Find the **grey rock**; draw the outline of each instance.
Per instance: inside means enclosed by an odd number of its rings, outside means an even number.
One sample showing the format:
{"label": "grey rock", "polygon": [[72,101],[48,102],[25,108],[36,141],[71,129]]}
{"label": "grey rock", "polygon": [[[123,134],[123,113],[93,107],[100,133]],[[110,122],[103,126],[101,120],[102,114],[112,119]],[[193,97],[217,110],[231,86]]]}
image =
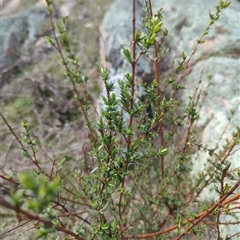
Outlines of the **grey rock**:
{"label": "grey rock", "polygon": [[1,45],[0,53],[3,58],[3,59],[0,64],[1,69],[6,67],[12,64],[15,58],[16,60],[20,55],[20,48],[21,46],[24,42],[25,41],[28,34],[28,22],[25,16],[21,14],[1,19],[2,24],[1,25],[0,37]]}
{"label": "grey rock", "polygon": [[[103,38],[100,38],[100,43],[101,47],[100,48],[104,50],[107,57],[107,61],[112,65],[110,69],[112,74],[117,74],[125,68],[127,62],[123,60],[123,55],[121,54],[121,50],[122,46],[130,47],[131,41],[131,29],[132,9],[132,5],[130,1],[116,1],[111,7],[108,12],[105,16],[103,20],[102,27],[100,30]],[[143,8],[144,4],[139,1],[137,3],[136,21],[137,19],[136,24],[138,28],[141,26],[141,19],[144,15],[144,11]],[[147,73],[151,73],[150,64],[146,62],[142,62],[141,67],[140,65],[140,70],[146,71]],[[119,13],[117,16],[114,14]],[[120,12],[117,11],[120,10]]]}
{"label": "grey rock", "polygon": [[37,39],[38,38],[38,34],[41,27],[42,22],[48,17],[48,15],[45,7],[43,6],[33,6],[28,12],[27,19],[29,24],[28,33],[28,39],[29,41],[33,41]]}
{"label": "grey rock", "polygon": [[[185,0],[178,1],[177,5],[174,0],[165,1],[153,0],[153,8],[155,12],[160,8],[163,8],[163,19],[164,25],[169,31],[169,36],[171,44],[175,45],[180,52],[184,51],[188,55],[190,54],[197,41],[204,31],[210,20],[209,11],[214,14],[216,10],[215,7],[219,2],[218,0],[214,0],[210,2],[206,0],[198,0],[190,2],[190,3]],[[210,55],[223,55],[223,50],[226,54],[231,53],[235,56],[239,56],[239,46],[240,42],[239,35],[239,13],[240,5],[236,0],[231,3],[230,7],[222,12],[220,18],[211,28],[210,33],[205,37],[206,42],[201,46],[195,54],[195,59],[204,58]]]}
{"label": "grey rock", "polygon": [[26,44],[33,45],[38,36],[37,35],[39,31],[41,24],[47,16],[47,13],[45,7],[39,6],[35,6],[30,9],[26,11],[19,12],[15,14],[11,14],[7,16],[1,16],[0,33],[0,53],[1,57],[0,66],[1,75],[0,82],[0,86],[2,86],[8,75],[9,71],[18,66],[21,66],[22,62],[21,55],[26,53],[24,48]]}

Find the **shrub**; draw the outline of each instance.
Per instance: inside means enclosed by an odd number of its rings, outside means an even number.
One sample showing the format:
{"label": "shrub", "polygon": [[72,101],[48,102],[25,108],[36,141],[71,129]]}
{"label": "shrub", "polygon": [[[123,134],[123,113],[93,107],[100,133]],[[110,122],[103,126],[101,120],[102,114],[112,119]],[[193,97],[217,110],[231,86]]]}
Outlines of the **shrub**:
{"label": "shrub", "polygon": [[[101,109],[97,111],[87,87],[89,81],[88,77],[83,75],[78,59],[72,51],[65,27],[67,17],[62,17],[58,23],[53,23],[51,1],[46,0],[54,37],[46,37],[47,42],[58,51],[85,123],[83,132],[87,133],[87,144],[82,144],[82,162],[75,163],[72,157],[59,160],[49,157],[51,168],[42,165],[42,159],[39,159],[38,152],[44,150],[27,122],[22,122],[23,132],[21,139],[1,112],[1,117],[19,144],[24,157],[30,160],[33,166],[31,171],[24,171],[15,176],[1,174],[1,178],[11,184],[2,186],[9,196],[0,199],[0,205],[15,212],[18,219],[22,221],[21,226],[32,223],[28,230],[37,229],[37,238],[48,239],[193,239],[207,239],[214,232],[213,239],[222,239],[220,225],[236,224],[236,222],[221,222],[219,217],[223,214],[235,215],[234,204],[240,197],[236,190],[239,185],[240,169],[232,170],[229,159],[235,146],[239,143],[240,128],[236,130],[231,139],[220,149],[210,149],[198,143],[199,130],[195,124],[200,117],[198,113],[201,101],[205,96],[197,86],[187,104],[180,97],[184,88],[182,82],[186,69],[198,47],[204,40],[212,25],[218,20],[221,11],[228,7],[230,2],[221,1],[216,7],[216,13],[210,13],[210,22],[189,57],[183,53],[176,66],[168,76],[163,78],[159,69],[159,65],[169,49],[164,47],[164,40],[169,33],[164,27],[161,11],[153,13],[151,7],[151,0],[146,1],[146,16],[143,21],[142,29],[136,29],[135,21],[136,1],[132,0],[132,41],[129,47],[123,46],[122,53],[131,68],[118,83],[112,82],[108,69],[99,66],[99,75],[106,91],[101,100]],[[145,55],[153,63],[154,79],[150,82],[141,82],[136,75],[137,63]],[[209,156],[208,163],[203,172],[193,177],[191,173],[194,162],[192,156],[198,149],[206,151]],[[203,202],[199,197],[204,190],[213,184],[220,198],[215,203],[209,199]],[[140,95],[137,89],[141,89]]]}

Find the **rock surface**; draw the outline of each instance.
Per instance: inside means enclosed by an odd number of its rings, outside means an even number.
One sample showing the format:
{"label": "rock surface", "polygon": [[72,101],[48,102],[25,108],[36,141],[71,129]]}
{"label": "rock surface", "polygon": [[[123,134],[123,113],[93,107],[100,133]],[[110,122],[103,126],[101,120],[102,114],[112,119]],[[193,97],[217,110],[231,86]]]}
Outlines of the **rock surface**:
{"label": "rock surface", "polygon": [[1,16],[0,35],[1,48],[0,49],[0,54],[2,57],[0,64],[1,77],[0,82],[0,86],[4,85],[4,80],[6,80],[8,75],[11,70],[17,67],[21,67],[24,63],[24,55],[25,57],[30,46],[33,50],[37,39],[38,39],[38,34],[42,23],[47,17],[46,7],[37,5],[30,8],[29,10],[20,12],[13,14]]}
{"label": "rock surface", "polygon": [[[217,143],[220,149],[226,138],[230,139],[233,132],[239,124],[240,117],[239,113],[240,107],[240,66],[239,62],[240,56],[240,42],[239,13],[240,5],[239,1],[233,0],[229,8],[223,11],[219,20],[216,24],[212,26],[209,34],[207,35],[203,44],[199,45],[198,49],[191,62],[191,69],[185,77],[186,80],[185,101],[188,102],[188,96],[192,96],[194,90],[201,78],[201,86],[203,89],[207,88],[208,95],[204,99],[199,113],[201,117],[198,123],[198,127],[202,129],[201,144],[206,145],[211,149],[215,148]],[[211,1],[205,0],[190,1],[181,0],[177,3],[173,0],[166,1],[158,0],[152,0],[153,11],[155,12],[163,7],[163,27],[168,29],[170,46],[174,46],[172,50],[172,56],[179,56],[183,50],[189,57],[197,41],[204,31],[210,21],[209,12],[215,13],[215,5],[220,2],[216,0]],[[128,1],[116,0],[113,4],[103,20],[101,30],[103,38],[101,39],[100,44],[102,50],[101,54],[107,56],[107,64],[111,74],[124,76],[124,72],[128,70],[121,54],[121,46],[129,47],[131,40],[131,3]],[[207,157],[206,153],[199,152],[192,158],[197,159],[194,169],[194,174],[202,170],[206,161]],[[151,68],[149,62],[143,58],[138,67],[138,74],[144,72],[151,76]],[[233,169],[240,168],[240,154],[238,150],[231,157],[231,165]],[[137,28],[141,27],[139,19],[145,15],[142,6],[142,1],[137,1]],[[238,227],[232,226],[224,229],[224,236],[238,232]],[[211,199],[217,199],[218,195],[207,191],[201,197]],[[235,113],[229,123],[227,118],[230,114],[230,109],[235,109]],[[207,87],[209,75],[212,75],[212,83]]]}

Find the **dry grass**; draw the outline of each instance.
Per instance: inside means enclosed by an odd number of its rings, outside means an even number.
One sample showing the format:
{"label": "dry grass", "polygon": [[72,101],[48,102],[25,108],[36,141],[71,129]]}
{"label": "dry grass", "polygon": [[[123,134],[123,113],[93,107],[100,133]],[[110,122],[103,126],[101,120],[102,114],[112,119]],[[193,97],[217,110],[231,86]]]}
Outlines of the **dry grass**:
{"label": "dry grass", "polygon": [[[52,163],[48,161],[43,161],[49,157],[59,162],[63,157],[68,159],[75,157],[74,161],[80,163],[82,158],[81,151],[81,146],[86,138],[84,131],[82,131],[82,126],[81,114],[76,113],[76,107],[70,85],[64,76],[64,69],[59,63],[59,57],[57,53],[46,48],[33,51],[32,46],[29,46],[27,54],[24,58],[34,63],[28,64],[9,77],[8,82],[4,87],[0,89],[1,106],[1,110],[5,115],[11,125],[21,138],[21,129],[20,125],[22,121],[27,121],[32,126],[32,130],[38,138],[41,147],[38,151],[38,156],[44,166],[49,169]],[[98,85],[97,68],[96,64],[99,60],[98,38],[99,34],[98,28],[104,13],[111,2],[110,0],[71,0],[75,4],[73,10],[70,15],[67,25],[68,31],[73,43],[74,51],[78,57],[84,74],[89,75],[90,79],[89,86],[90,91],[96,96],[99,94]],[[6,126],[0,121],[0,138],[1,144],[0,149],[1,163],[1,167],[0,171],[15,176],[19,171],[32,168],[31,163],[21,155],[18,143],[16,142]],[[18,223],[14,221],[12,217],[8,216],[8,212],[1,208],[0,223],[0,234],[16,226],[21,225],[23,221]],[[31,223],[24,227],[10,233],[2,238],[7,240],[15,239],[27,229],[31,228]],[[37,1],[26,1],[21,2],[18,10],[24,10]],[[23,234],[18,239],[37,239],[33,235],[31,230]],[[60,7],[67,1],[53,1]],[[43,25],[43,33],[47,29],[48,23],[47,20]],[[43,38],[37,44],[43,44]],[[72,165],[69,170],[74,167]]]}

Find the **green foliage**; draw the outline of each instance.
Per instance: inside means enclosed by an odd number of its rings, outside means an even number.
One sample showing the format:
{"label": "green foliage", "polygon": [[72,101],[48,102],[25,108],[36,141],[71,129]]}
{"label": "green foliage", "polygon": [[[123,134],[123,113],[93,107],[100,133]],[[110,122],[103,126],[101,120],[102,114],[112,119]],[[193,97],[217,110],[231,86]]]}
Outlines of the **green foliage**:
{"label": "green foliage", "polygon": [[22,188],[27,192],[25,193],[32,197],[32,199],[27,201],[28,208],[33,211],[37,213],[40,213],[47,209],[49,205],[54,199],[56,194],[59,190],[61,179],[59,176],[56,177],[50,181],[48,177],[41,174],[42,175],[35,176],[31,173],[20,173],[18,177]]}
{"label": "green foliage", "polygon": [[[160,79],[158,72],[158,64],[167,52],[162,40],[159,44],[158,38],[164,39],[168,34],[168,30],[163,28],[164,20],[160,11],[153,16],[150,1],[146,1],[146,16],[143,20],[142,28],[134,31],[131,47],[122,47],[124,57],[132,67],[132,72],[127,72],[119,82],[120,96],[115,93],[116,84],[110,81],[110,74],[107,68],[99,67],[99,76],[107,93],[101,97],[104,107],[97,116],[92,117],[91,111],[95,110],[87,86],[89,79],[83,74],[77,57],[72,51],[66,28],[67,17],[62,17],[58,23],[52,23],[51,1],[47,0],[47,7],[53,30],[53,37],[45,37],[47,43],[58,51],[67,76],[72,86],[86,125],[88,150],[83,149],[83,166],[78,162],[73,170],[69,171],[74,156],[51,160],[51,168],[44,166],[37,152],[46,150],[38,141],[27,122],[22,122],[23,132],[19,139],[2,113],[2,119],[20,145],[24,158],[29,159],[33,166],[32,171],[19,173],[16,179],[7,178],[16,185],[17,190],[10,191],[10,201],[0,200],[3,206],[25,216],[30,221],[34,222],[34,227],[38,232],[38,238],[47,239],[179,239],[184,236],[197,237],[204,236],[206,228],[205,218],[212,217],[217,219],[213,224],[219,234],[220,215],[224,212],[234,215],[230,208],[229,195],[239,196],[234,192],[239,185],[239,171],[232,171],[229,159],[234,148],[239,142],[239,128],[232,137],[218,152],[198,144],[194,125],[199,118],[199,102],[202,97],[200,93],[196,98],[189,96],[189,101],[186,105],[176,97],[184,88],[176,78],[177,73],[184,71],[196,48],[188,59],[183,51],[176,68],[166,79]],[[137,83],[135,73],[139,59],[145,55],[152,61],[156,79],[149,83]],[[193,178],[191,174],[193,163],[192,157],[197,148],[209,153],[209,159],[206,171]],[[214,14],[210,13],[210,22],[197,44],[202,43],[210,28],[219,18],[220,12],[229,6],[230,2],[221,0]],[[216,203],[199,201],[199,195],[212,183],[220,198]],[[144,96],[137,96],[136,87],[144,89]],[[235,112],[231,111],[230,120]],[[169,87],[171,95],[167,94]],[[137,54],[136,48],[141,49]]]}

